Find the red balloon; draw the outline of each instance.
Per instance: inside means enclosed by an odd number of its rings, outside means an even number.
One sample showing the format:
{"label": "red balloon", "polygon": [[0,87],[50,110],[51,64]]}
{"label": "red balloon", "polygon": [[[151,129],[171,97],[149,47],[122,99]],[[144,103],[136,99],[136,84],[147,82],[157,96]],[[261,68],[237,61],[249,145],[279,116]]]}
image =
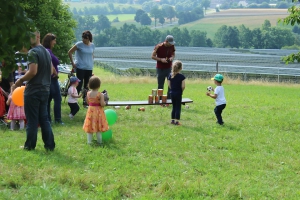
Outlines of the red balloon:
{"label": "red balloon", "polygon": [[13,91],[12,96],[12,100],[15,105],[20,106],[24,106],[24,94],[25,86],[22,86],[17,88]]}

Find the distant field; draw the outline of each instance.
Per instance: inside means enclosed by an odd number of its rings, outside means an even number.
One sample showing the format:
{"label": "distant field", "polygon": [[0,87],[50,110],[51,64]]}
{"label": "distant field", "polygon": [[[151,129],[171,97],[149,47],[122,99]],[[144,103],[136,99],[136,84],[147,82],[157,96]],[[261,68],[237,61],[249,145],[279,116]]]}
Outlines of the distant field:
{"label": "distant field", "polygon": [[[104,3],[97,3],[81,2],[65,2],[65,4],[69,5],[70,9],[72,10],[74,8],[79,9],[83,9],[84,7],[91,8],[89,7],[94,7],[98,5],[99,6],[107,6],[107,3],[103,4]],[[141,5],[124,4],[114,4],[115,7],[117,8],[117,7],[121,8],[125,8],[130,7],[128,6],[134,7],[138,9],[139,8],[141,8]]]}
{"label": "distant field", "polygon": [[[218,13],[213,10],[207,10],[207,15],[202,19],[197,21],[179,26],[176,22],[170,25],[169,24],[169,20],[166,20],[164,27],[157,23],[157,28],[160,30],[169,30],[175,27],[183,28],[187,28],[189,31],[194,30],[207,31],[207,37],[213,39],[216,32],[222,25],[233,26],[239,26],[243,24],[250,29],[259,28],[261,27],[265,20],[269,20],[272,26],[277,26],[277,25],[289,28],[291,27],[277,23],[278,19],[282,19],[288,16],[288,12],[287,9],[236,9],[222,10]],[[120,14],[118,15],[107,15],[108,19],[111,21],[117,17],[118,17],[120,22],[112,23],[112,26],[119,28],[125,23],[130,24],[135,24],[138,28],[140,24],[134,21],[135,14]],[[71,9],[75,6],[77,9],[87,7],[92,7],[98,5],[102,6],[107,4],[74,3],[69,3]],[[116,8],[117,6],[121,7],[132,6],[140,9],[140,5],[134,5],[114,4]],[[154,28],[154,21],[151,26]]]}
{"label": "distant field", "polygon": [[[232,26],[239,26],[243,24],[250,29],[259,28],[261,27],[265,20],[269,20],[272,26],[276,26],[279,18],[285,18],[288,14],[286,9],[233,9],[229,10],[222,10],[218,13],[213,13],[206,15],[203,19],[190,23],[179,26],[181,28],[187,28],[189,31],[194,30],[206,31],[209,38],[213,39],[214,35],[218,29],[223,25]],[[169,26],[167,29],[174,28]],[[285,26],[288,27],[290,26]]]}

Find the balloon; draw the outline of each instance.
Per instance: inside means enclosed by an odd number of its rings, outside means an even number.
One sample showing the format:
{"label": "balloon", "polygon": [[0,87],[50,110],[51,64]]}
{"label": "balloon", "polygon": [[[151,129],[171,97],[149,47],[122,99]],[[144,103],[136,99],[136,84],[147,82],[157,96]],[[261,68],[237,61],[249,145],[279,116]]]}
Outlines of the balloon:
{"label": "balloon", "polygon": [[13,91],[12,96],[12,100],[15,105],[20,106],[24,106],[24,94],[25,86],[22,86],[17,88]]}
{"label": "balloon", "polygon": [[112,130],[110,129],[107,131],[102,133],[102,139],[103,141],[107,141],[111,139],[112,139]]}
{"label": "balloon", "polygon": [[106,109],[108,110],[105,110],[106,120],[107,118],[108,125],[112,125],[116,122],[117,118],[117,114],[115,110],[110,109]]}

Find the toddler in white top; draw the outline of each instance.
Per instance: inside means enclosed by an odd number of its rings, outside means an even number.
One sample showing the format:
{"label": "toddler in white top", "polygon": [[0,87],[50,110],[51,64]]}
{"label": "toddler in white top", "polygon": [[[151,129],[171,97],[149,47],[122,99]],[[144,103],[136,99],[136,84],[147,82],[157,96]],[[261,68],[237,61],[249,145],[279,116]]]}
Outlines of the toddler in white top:
{"label": "toddler in white top", "polygon": [[70,108],[70,113],[69,115],[70,119],[73,119],[76,114],[79,110],[78,99],[79,98],[82,96],[82,92],[79,96],[78,93],[78,92],[76,88],[79,85],[77,84],[81,81],[76,77],[71,77],[70,80],[70,86],[68,90],[68,104]]}
{"label": "toddler in white top", "polygon": [[221,125],[225,124],[224,123],[222,117],[222,111],[225,109],[226,105],[226,100],[225,95],[224,88],[222,85],[223,79],[224,79],[223,75],[219,74],[216,74],[212,79],[217,86],[214,90],[212,87],[212,92],[213,90],[214,94],[211,94],[209,90],[206,94],[206,95],[214,99],[215,99],[216,105],[215,109],[214,110],[217,120],[217,123]]}

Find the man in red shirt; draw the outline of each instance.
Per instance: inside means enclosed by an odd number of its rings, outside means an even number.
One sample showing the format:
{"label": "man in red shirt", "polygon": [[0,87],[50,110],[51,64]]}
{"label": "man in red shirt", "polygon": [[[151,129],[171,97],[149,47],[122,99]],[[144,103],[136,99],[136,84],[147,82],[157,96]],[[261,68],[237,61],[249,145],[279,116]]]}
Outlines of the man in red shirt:
{"label": "man in red shirt", "polygon": [[[174,60],[175,56],[175,45],[174,47],[175,42],[173,37],[172,35],[168,35],[165,40],[165,41],[156,45],[153,51],[152,55],[152,59],[157,61],[156,68],[157,73],[158,89],[164,89],[164,86],[165,80],[169,75],[171,73],[172,65],[172,61]],[[167,98],[170,99],[169,89],[168,87]]]}

